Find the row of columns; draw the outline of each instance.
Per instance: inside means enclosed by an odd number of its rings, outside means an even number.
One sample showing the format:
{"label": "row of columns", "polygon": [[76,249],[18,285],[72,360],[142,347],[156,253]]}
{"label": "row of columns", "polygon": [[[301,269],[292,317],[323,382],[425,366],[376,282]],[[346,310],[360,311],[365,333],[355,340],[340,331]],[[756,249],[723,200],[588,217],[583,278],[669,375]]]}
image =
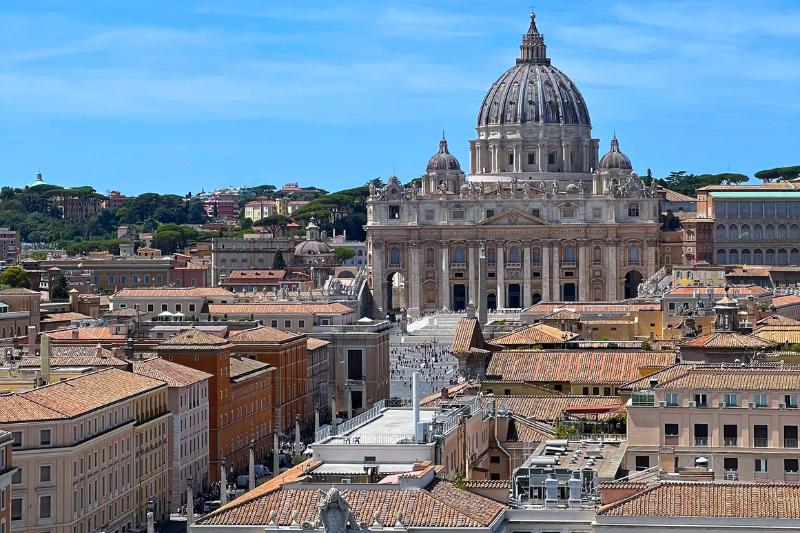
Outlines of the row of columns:
{"label": "row of columns", "polygon": [[[507,151],[504,144],[489,143],[485,141],[475,141],[473,149],[474,153],[473,158],[474,163],[472,173],[480,173],[503,172],[506,165],[503,156],[508,153],[513,153],[514,157],[512,172],[520,173],[524,172],[523,165],[527,154],[533,147],[529,145],[525,146],[521,143],[513,143],[511,152]],[[557,143],[556,152],[560,151],[564,172],[589,172],[592,165],[589,159],[589,150],[591,141],[575,141],[558,140],[551,142],[540,141],[536,145],[536,172],[547,172],[549,149],[553,142]],[[571,155],[574,147],[575,155],[580,157],[580,163],[573,161]]]}

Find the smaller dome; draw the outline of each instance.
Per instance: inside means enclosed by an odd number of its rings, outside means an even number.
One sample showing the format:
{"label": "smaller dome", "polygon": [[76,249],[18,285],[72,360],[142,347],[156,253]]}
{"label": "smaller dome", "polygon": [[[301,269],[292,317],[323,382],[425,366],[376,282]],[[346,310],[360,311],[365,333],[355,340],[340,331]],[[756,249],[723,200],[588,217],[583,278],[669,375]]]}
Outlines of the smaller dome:
{"label": "smaller dome", "polygon": [[322,255],[333,254],[331,247],[325,242],[313,240],[306,240],[296,245],[294,253],[297,256]]}
{"label": "smaller dome", "polygon": [[40,185],[44,185],[45,183],[41,172],[37,172],[36,178],[34,182],[29,185],[30,188],[35,187]]}
{"label": "smaller dome", "polygon": [[429,173],[434,173],[438,171],[461,171],[460,165],[456,157],[449,153],[446,139],[443,137],[439,144],[439,151],[429,159],[426,171]]}
{"label": "smaller dome", "polygon": [[611,150],[602,157],[599,163],[599,169],[617,169],[632,170],[632,164],[629,158],[625,154],[620,151],[619,142],[614,134],[611,143]]}

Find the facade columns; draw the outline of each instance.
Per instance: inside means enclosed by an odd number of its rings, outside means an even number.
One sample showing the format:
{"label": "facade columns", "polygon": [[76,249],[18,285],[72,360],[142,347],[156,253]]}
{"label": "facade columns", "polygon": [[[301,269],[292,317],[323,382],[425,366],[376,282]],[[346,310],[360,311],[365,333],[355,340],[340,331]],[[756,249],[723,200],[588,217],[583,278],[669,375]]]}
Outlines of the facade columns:
{"label": "facade columns", "polygon": [[589,160],[588,162],[589,152],[588,144],[585,140],[582,143],[582,172],[589,172]]}
{"label": "facade columns", "polygon": [[406,281],[409,294],[409,314],[413,316],[419,316],[420,312],[420,292],[421,286],[419,256],[419,243],[415,241],[409,242],[410,254],[410,279]]}
{"label": "facade columns", "polygon": [[568,143],[562,141],[562,147],[563,169],[564,172],[571,172],[571,165],[569,160],[570,152],[570,148]]}
{"label": "facade columns", "polygon": [[476,308],[479,304],[477,297],[478,295],[476,271],[477,260],[476,244],[473,242],[469,242],[468,247],[468,304],[471,302]]}
{"label": "facade columns", "polygon": [[589,295],[590,289],[590,281],[589,258],[588,249],[589,241],[585,239],[578,240],[578,260],[579,284],[578,299],[582,302],[587,302],[591,299]]}
{"label": "facade columns", "polygon": [[552,301],[561,301],[560,278],[561,273],[560,256],[560,240],[554,240],[552,250],[553,254],[553,270],[551,288],[552,286]]}
{"label": "facade columns", "polygon": [[504,242],[498,242],[496,249],[496,267],[497,289],[497,308],[502,309],[506,307],[505,302],[505,293],[506,295],[504,276],[505,261],[504,260]]}
{"label": "facade columns", "polygon": [[373,299],[377,307],[385,314],[386,310],[386,303],[384,299],[384,288],[385,284],[383,266],[383,243],[380,241],[372,241],[372,262],[373,284]]}
{"label": "facade columns", "polygon": [[542,301],[547,302],[551,301],[551,291],[550,284],[551,286],[550,271],[551,262],[550,255],[550,249],[551,241],[547,239],[543,239],[540,241],[541,245],[541,280],[542,288],[541,293]]}
{"label": "facade columns", "polygon": [[618,298],[618,291],[619,281],[617,272],[618,270],[618,259],[617,254],[620,241],[617,239],[608,239],[606,242],[608,254],[608,262],[606,270],[606,282],[608,298],[609,301],[616,301]]}
{"label": "facade columns", "polygon": [[531,241],[524,241],[523,244],[523,308],[531,307],[532,303],[531,272]]}
{"label": "facade columns", "polygon": [[657,261],[656,254],[658,245],[658,241],[654,239],[646,239],[646,272],[644,276],[645,279],[655,274],[658,269],[657,265]]}
{"label": "facade columns", "polygon": [[441,241],[441,247],[442,267],[440,281],[441,299],[442,309],[451,309],[450,295],[449,268],[449,243],[445,241]]}
{"label": "facade columns", "polygon": [[546,163],[547,159],[546,146],[545,144],[540,142],[538,145],[538,162],[539,172],[544,172],[546,169]]}

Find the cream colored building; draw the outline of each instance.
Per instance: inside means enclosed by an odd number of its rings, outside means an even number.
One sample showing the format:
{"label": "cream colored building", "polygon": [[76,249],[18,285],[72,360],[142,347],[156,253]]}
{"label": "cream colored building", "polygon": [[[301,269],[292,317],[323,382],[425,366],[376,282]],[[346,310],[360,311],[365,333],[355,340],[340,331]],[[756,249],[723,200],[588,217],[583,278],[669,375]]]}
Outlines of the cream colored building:
{"label": "cream colored building", "polygon": [[599,158],[599,140],[592,137],[588,107],[576,85],[548,59],[545,44],[532,15],[530,29],[523,37],[519,59],[490,88],[478,112],[476,139],[470,141],[470,174],[467,178],[443,138],[438,152],[429,160],[420,189],[405,186],[394,176],[383,189],[371,188],[367,209],[367,251],[374,298],[380,314],[407,307],[410,315],[442,309],[464,310],[471,301],[480,309],[523,308],[539,301],[604,301],[637,296],[639,284],[656,272],[659,265],[659,199],[655,187],[648,187],[633,171],[632,165],[614,136],[609,153]]}
{"label": "cream colored building", "polygon": [[170,413],[167,408],[167,385],[161,381],[113,368],[99,371],[25,392],[0,396],[0,427],[13,435],[13,460],[19,469],[12,479],[11,512],[12,530],[23,532],[86,533],[99,530],[112,531],[131,530],[145,525],[147,499],[154,498],[156,521],[167,517],[167,438]]}
{"label": "cream colored building", "polygon": [[800,429],[800,367],[717,365],[674,365],[625,387],[633,393],[627,405],[628,433],[627,468],[632,471],[656,467],[664,474],[671,472],[680,475],[705,476],[718,480],[728,480],[797,483],[800,479],[798,433]]}

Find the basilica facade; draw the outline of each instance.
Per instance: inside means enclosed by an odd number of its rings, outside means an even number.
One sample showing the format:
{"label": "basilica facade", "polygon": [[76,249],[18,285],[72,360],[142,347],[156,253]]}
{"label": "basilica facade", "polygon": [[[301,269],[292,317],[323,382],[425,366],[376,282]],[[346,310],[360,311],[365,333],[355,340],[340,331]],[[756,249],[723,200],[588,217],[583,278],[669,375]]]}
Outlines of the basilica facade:
{"label": "basilica facade", "polygon": [[367,250],[375,305],[383,314],[406,308],[411,316],[443,309],[462,310],[471,304],[484,310],[524,308],[540,301],[610,301],[637,296],[639,284],[659,269],[659,199],[654,186],[648,187],[635,173],[615,136],[607,153],[599,158],[599,140],[593,138],[588,107],[576,85],[549,60],[544,39],[532,14],[529,31],[523,36],[518,60],[489,89],[478,112],[475,140],[470,141],[469,176],[441,139],[438,152],[430,158],[420,184],[405,186],[393,176],[383,188],[372,187],[367,204]]}

